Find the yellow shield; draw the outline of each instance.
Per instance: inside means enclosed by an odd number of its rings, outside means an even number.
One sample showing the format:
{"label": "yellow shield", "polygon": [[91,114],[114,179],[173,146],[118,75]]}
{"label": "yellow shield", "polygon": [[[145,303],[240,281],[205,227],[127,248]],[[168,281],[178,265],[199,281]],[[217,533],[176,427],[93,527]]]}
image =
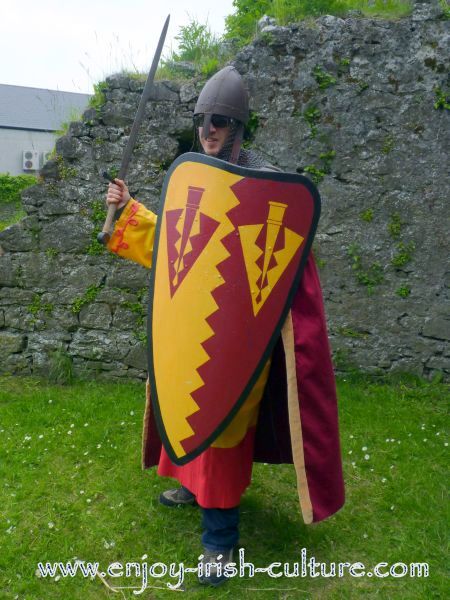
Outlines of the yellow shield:
{"label": "yellow shield", "polygon": [[210,445],[231,420],[244,401],[272,350],[298,284],[319,217],[320,201],[317,191],[310,181],[299,175],[250,170],[202,155],[191,153],[177,159],[166,176],[159,215],[151,280],[149,327],[149,370],[153,404],[161,438],[170,457],[177,464],[185,464]]}

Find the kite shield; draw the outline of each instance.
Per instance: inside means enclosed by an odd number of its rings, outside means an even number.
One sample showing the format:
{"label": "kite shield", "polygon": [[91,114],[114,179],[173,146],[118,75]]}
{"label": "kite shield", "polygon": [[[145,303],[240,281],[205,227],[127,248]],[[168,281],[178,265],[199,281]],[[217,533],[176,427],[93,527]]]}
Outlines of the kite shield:
{"label": "kite shield", "polygon": [[205,450],[228,425],[244,402],[271,354],[294,297],[315,232],[320,212],[320,198],[316,188],[307,178],[296,174],[251,170],[200,154],[188,153],[178,158],[169,169],[163,186],[154,251],[154,266],[150,279],[149,346],[149,373],[153,406],[161,438],[168,455],[175,464],[184,465]]}

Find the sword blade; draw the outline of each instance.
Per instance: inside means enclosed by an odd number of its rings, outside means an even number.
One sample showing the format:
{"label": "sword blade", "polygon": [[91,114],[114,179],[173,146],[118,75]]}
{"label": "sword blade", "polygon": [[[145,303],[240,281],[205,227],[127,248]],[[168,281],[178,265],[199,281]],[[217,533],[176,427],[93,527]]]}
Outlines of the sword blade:
{"label": "sword blade", "polygon": [[[123,180],[126,176],[140,126],[144,118],[146,104],[151,95],[153,88],[154,78],[161,55],[170,20],[170,15],[168,15],[164,24],[150,69],[140,100],[128,140],[123,153],[120,167],[117,178]],[[106,245],[110,238],[113,221],[116,210],[116,205],[109,205],[107,215],[102,230],[97,237],[99,242]]]}
{"label": "sword blade", "polygon": [[151,66],[135,117],[130,133],[129,138],[123,153],[121,165],[118,174],[118,179],[124,179],[127,173],[130,160],[136,141],[139,129],[144,117],[146,104],[150,97],[153,89],[154,78],[161,55],[170,20],[169,14],[164,24]]}

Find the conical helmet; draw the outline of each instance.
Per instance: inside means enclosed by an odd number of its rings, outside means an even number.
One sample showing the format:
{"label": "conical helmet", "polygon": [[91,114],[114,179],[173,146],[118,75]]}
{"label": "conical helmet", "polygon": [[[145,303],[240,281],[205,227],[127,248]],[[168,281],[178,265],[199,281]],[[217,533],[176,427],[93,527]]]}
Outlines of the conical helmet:
{"label": "conical helmet", "polygon": [[194,111],[194,115],[204,114],[208,119],[204,119],[209,122],[211,114],[216,114],[233,118],[242,123],[246,124],[249,118],[249,105],[248,94],[246,90],[241,76],[233,66],[227,66],[219,71],[211,78],[207,82],[203,88],[198,98]]}
{"label": "conical helmet", "polygon": [[235,123],[231,127],[229,138],[223,148],[221,158],[235,163],[239,154],[245,125],[249,118],[249,99],[241,75],[233,66],[227,66],[218,72],[206,82],[198,98],[194,111],[194,117],[198,115],[204,115],[203,126],[203,136],[208,137],[212,114],[220,115],[234,119]]}

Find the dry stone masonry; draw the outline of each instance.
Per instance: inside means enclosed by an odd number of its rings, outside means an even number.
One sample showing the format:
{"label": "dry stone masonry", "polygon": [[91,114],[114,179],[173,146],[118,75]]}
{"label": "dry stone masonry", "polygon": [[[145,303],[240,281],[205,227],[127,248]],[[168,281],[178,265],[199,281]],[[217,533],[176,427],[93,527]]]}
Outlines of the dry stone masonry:
{"label": "dry stone masonry", "polygon": [[[339,371],[354,367],[369,372],[409,371],[427,376],[450,375],[448,303],[448,267],[449,43],[449,23],[439,2],[417,3],[412,17],[396,21],[326,17],[281,28],[264,17],[256,40],[237,55],[234,64],[243,75],[251,95],[253,146],[283,170],[306,174],[318,183],[323,200],[322,216],[314,250],[321,274],[335,363]],[[72,123],[67,134],[56,142],[56,157],[45,166],[40,183],[22,194],[27,217],[0,233],[0,371],[22,374],[46,372],[60,356],[70,357],[75,370],[113,377],[145,378],[146,362],[144,349],[148,271],[105,252],[94,239],[102,222],[106,186],[99,173],[117,169],[144,84],[139,79],[119,75],[108,77],[103,106],[86,111],[81,121]],[[148,106],[128,178],[130,188],[146,205],[156,210],[165,171],[177,155],[190,149],[192,138],[192,110],[202,83],[194,80],[187,82],[158,82]]]}

